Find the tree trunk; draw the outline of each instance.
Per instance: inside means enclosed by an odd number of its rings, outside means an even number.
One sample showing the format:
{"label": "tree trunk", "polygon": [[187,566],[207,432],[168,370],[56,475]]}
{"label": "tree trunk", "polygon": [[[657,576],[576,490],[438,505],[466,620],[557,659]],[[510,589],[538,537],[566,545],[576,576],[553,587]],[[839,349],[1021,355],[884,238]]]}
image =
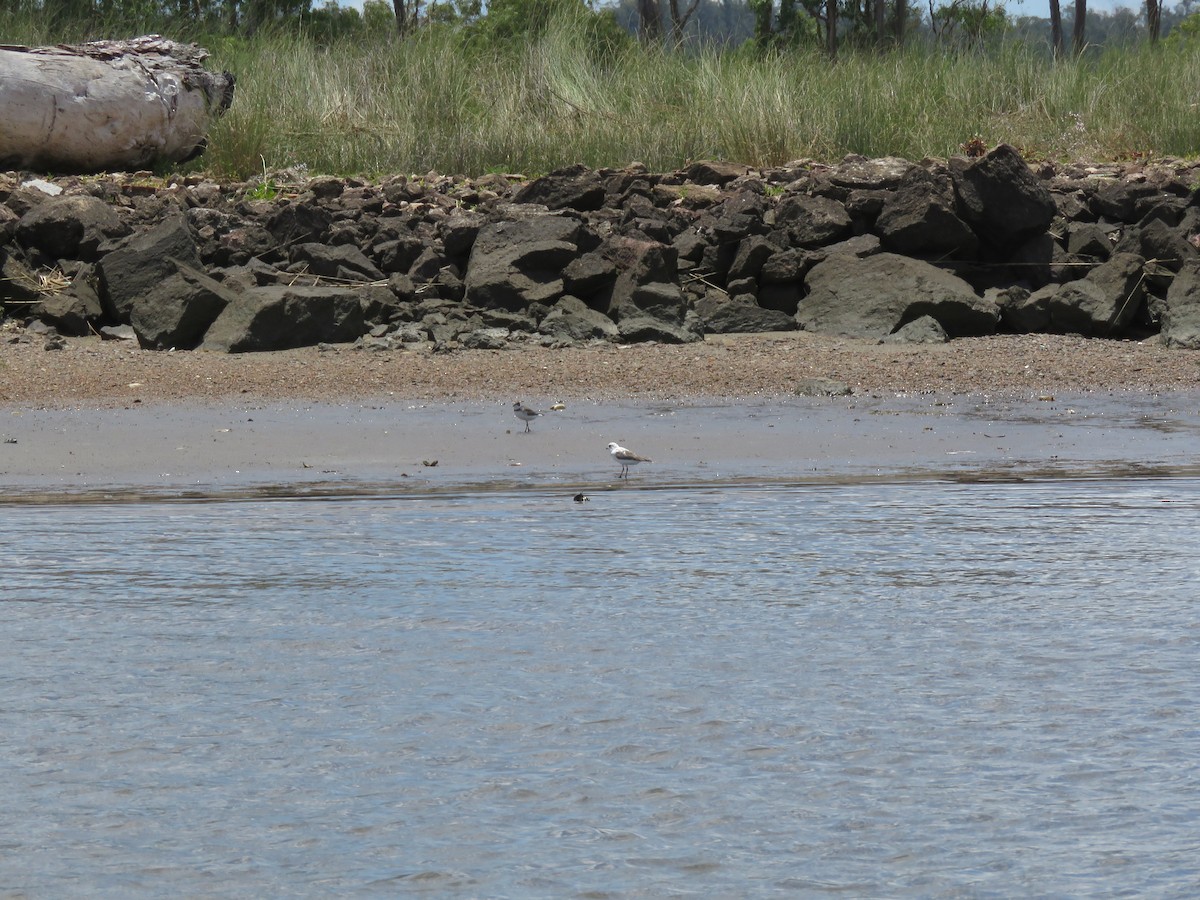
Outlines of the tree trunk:
{"label": "tree trunk", "polygon": [[1156,44],[1160,38],[1162,5],[1160,0],[1146,0],[1147,29],[1149,38],[1151,44]]}
{"label": "tree trunk", "polygon": [[894,13],[894,36],[896,45],[899,46],[903,43],[907,26],[907,19],[908,7],[907,0],[895,0]]}
{"label": "tree trunk", "polygon": [[669,0],[669,11],[671,19],[671,33],[672,45],[677,48],[683,44],[684,38],[684,32],[688,23],[698,8],[700,0],[692,0],[686,12],[681,11],[679,0]]}
{"label": "tree trunk", "polygon": [[826,46],[828,54],[831,59],[836,59],[838,43],[837,36],[837,29],[838,9],[837,0],[826,0],[826,25],[827,29],[826,38]]}
{"label": "tree trunk", "polygon": [[873,0],[872,17],[873,22],[872,27],[874,40],[876,44],[882,46],[886,41],[885,31],[886,11],[886,7],[885,0]]}
{"label": "tree trunk", "polygon": [[1060,0],[1049,0],[1049,6],[1052,46],[1055,59],[1062,59],[1065,55],[1065,44],[1062,23]]}
{"label": "tree trunk", "polygon": [[234,77],[228,73],[211,73],[202,67],[209,53],[193,44],[180,44],[152,35],[125,41],[102,41],[82,45],[36,48],[0,45],[0,168],[26,168],[44,171],[84,172],[144,168],[159,162],[181,162],[203,153],[209,124],[227,110],[233,99]]}
{"label": "tree trunk", "polygon": [[1074,8],[1073,51],[1076,56],[1081,55],[1086,44],[1085,32],[1086,28],[1086,17],[1087,11],[1086,0],[1075,0]]}
{"label": "tree trunk", "polygon": [[659,7],[658,0],[638,0],[639,28],[639,37],[644,44],[661,43],[662,35],[662,27],[661,12]]}

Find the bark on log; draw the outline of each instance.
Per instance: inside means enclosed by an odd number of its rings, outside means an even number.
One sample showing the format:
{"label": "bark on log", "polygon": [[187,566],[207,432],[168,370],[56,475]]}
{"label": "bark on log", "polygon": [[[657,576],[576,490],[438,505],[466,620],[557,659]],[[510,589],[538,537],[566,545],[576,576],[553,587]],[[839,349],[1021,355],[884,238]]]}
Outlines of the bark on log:
{"label": "bark on log", "polygon": [[194,44],[179,44],[154,34],[124,41],[103,41],[79,45],[36,48],[0,45],[0,169],[21,168],[43,171],[82,172],[143,168],[159,162],[181,162],[203,153],[209,125],[231,105],[235,78],[229,73],[212,73],[202,67],[208,52]]}

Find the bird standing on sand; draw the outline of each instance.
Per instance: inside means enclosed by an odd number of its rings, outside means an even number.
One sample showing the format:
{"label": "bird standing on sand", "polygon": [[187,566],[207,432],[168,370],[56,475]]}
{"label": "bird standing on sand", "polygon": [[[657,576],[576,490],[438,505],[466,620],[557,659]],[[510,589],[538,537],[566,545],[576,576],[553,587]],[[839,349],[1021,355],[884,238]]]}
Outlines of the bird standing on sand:
{"label": "bird standing on sand", "polygon": [[607,446],[608,450],[613,457],[621,465],[621,473],[620,477],[628,478],[629,468],[641,462],[654,462],[650,458],[640,455],[614,442],[610,442]]}
{"label": "bird standing on sand", "polygon": [[525,432],[531,432],[530,423],[533,419],[542,415],[542,413],[527,406],[522,401],[518,401],[513,404],[513,411],[515,416],[525,422]]}

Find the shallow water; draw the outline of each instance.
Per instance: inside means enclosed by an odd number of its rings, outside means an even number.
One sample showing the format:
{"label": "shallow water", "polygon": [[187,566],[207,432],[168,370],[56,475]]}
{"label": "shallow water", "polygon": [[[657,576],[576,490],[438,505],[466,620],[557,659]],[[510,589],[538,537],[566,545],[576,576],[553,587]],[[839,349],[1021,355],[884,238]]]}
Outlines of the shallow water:
{"label": "shallow water", "polygon": [[8,811],[0,822],[0,891],[17,896],[510,896],[965,896],[1194,895],[1200,886],[1200,672],[1197,668],[1200,479],[1105,478],[1000,484],[888,483],[631,488],[593,493],[588,504],[543,489],[306,499],[7,506],[0,555],[0,744]]}

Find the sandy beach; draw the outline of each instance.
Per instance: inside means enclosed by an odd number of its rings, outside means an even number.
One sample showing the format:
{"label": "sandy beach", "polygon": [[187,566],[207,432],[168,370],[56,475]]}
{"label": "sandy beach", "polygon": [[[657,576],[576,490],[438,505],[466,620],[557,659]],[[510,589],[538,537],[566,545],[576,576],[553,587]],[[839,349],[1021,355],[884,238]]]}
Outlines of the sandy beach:
{"label": "sandy beach", "polygon": [[[0,484],[10,499],[152,493],[197,494],[440,489],[472,484],[597,490],[616,485],[617,468],[603,448],[612,439],[656,460],[636,470],[630,483],[643,486],[704,481],[857,479],[877,477],[1030,477],[1111,473],[1178,474],[1200,462],[1200,355],[1154,344],[1033,335],[964,339],[933,347],[898,347],[798,333],[717,338],[701,344],[431,353],[371,353],[344,347],[246,355],[151,352],[97,339],[69,339],[62,350],[45,350],[40,339],[0,346]],[[854,391],[846,397],[797,397],[796,387],[812,377],[842,381]],[[510,410],[515,398],[547,411],[528,435]]]}

